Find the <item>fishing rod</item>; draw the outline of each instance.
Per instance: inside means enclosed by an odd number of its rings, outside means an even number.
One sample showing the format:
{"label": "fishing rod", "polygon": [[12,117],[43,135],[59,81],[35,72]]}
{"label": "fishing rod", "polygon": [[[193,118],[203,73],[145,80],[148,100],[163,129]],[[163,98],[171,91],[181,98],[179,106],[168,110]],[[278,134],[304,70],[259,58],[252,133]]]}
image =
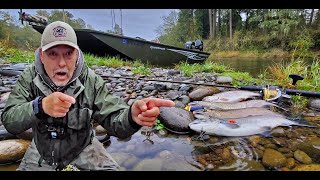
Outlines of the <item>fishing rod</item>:
{"label": "fishing rod", "polygon": [[[150,81],[165,82],[183,84],[189,84],[198,85],[209,86],[218,87],[229,88],[233,88],[241,90],[256,91],[260,91],[264,95],[265,99],[269,99],[271,97],[277,97],[282,94],[294,95],[298,95],[308,97],[320,97],[320,92],[308,91],[303,90],[287,89],[280,88],[267,86],[243,86],[237,87],[239,86],[222,85],[210,83],[204,83],[190,82],[176,81],[170,80],[152,79],[137,77],[120,76],[104,75],[99,75],[105,80],[109,78],[119,78],[137,80]],[[292,85],[295,85],[297,81],[305,79],[303,77],[303,76],[296,74],[290,74],[289,77],[293,79]]]}

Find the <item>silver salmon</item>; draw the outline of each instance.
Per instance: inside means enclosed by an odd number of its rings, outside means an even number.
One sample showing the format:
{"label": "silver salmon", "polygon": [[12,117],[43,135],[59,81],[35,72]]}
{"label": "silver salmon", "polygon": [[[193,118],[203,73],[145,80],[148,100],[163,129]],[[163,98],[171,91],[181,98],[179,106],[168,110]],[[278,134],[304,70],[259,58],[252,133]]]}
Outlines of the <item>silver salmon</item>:
{"label": "silver salmon", "polygon": [[277,113],[265,108],[261,107],[255,107],[251,108],[240,109],[230,110],[212,110],[208,109],[204,111],[202,110],[198,111],[200,110],[193,111],[193,114],[196,119],[204,119],[209,117],[210,118],[222,118],[220,119],[229,118],[227,119],[234,118],[240,118],[249,116],[266,115],[284,116],[283,114]]}
{"label": "silver salmon", "polygon": [[279,107],[275,104],[271,103],[264,100],[251,100],[247,101],[239,102],[235,103],[217,102],[212,102],[198,101],[194,101],[188,104],[191,105],[200,105],[208,109],[221,110],[228,110],[241,109],[253,107],[269,107],[274,106]]}
{"label": "silver salmon", "polygon": [[250,98],[256,97],[260,97],[262,95],[259,93],[249,91],[241,90],[237,90],[235,91],[227,91],[212,95],[213,96],[208,96],[203,98],[202,101],[213,102],[240,102],[246,100]]}
{"label": "silver salmon", "polygon": [[280,126],[296,126],[317,127],[312,125],[300,124],[298,123],[285,118],[285,117],[269,115],[263,115],[259,116],[251,116],[243,118],[239,118],[227,120],[215,118],[201,119],[197,119],[190,123],[189,126],[191,130],[201,133],[202,132],[209,135],[226,136],[248,136],[258,134],[262,134],[266,132],[270,131],[274,128]]}

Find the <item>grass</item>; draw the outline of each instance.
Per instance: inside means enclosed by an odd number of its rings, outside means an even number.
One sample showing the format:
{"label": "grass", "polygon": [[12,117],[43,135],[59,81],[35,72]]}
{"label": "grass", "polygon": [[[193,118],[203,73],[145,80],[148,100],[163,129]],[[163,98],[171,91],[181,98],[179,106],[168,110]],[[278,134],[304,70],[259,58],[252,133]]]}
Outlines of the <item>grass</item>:
{"label": "grass", "polygon": [[0,58],[2,58],[3,59],[5,63],[30,63],[34,61],[34,52],[28,51],[22,51],[15,48],[11,48],[9,43],[3,40],[4,41],[0,41]]}
{"label": "grass", "polygon": [[[269,78],[269,82],[273,82],[277,85],[281,86],[284,88],[297,89],[311,91],[320,91],[319,82],[320,84],[320,77],[318,76],[320,72],[320,66],[319,61],[318,59],[314,59],[311,65],[307,65],[307,63],[303,60],[305,59],[297,58],[292,58],[292,59],[288,64],[282,63],[280,63],[274,64],[268,67],[267,78]],[[290,74],[298,74],[303,76],[304,78],[303,80],[297,81],[297,85],[292,85],[292,81],[289,77]]]}
{"label": "grass", "polygon": [[261,51],[259,51],[254,49],[252,50],[241,50],[234,51],[230,50],[226,51],[216,51],[212,52],[208,59],[211,60],[213,60],[223,58],[241,58],[254,59],[258,58],[273,59],[275,58],[280,59],[285,59],[290,58],[290,54],[287,52],[277,48],[273,48],[273,49],[266,51],[259,50]]}
{"label": "grass", "polygon": [[196,74],[194,73],[199,73],[204,72],[209,73],[218,74],[231,71],[233,70],[229,67],[221,64],[215,63],[208,61],[204,62],[206,63],[200,64],[196,63],[194,64],[190,64],[186,62],[182,62],[176,65],[175,68],[180,70],[182,72],[187,76],[192,76]]}

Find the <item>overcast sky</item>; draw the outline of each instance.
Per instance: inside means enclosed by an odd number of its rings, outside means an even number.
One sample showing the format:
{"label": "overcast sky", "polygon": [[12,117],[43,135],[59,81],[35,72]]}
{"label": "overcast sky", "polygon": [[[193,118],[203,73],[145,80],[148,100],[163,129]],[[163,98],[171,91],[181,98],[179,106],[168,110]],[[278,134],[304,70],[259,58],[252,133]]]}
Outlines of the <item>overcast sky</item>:
{"label": "overcast sky", "polygon": [[[156,38],[158,34],[154,31],[158,28],[157,27],[163,24],[162,16],[168,16],[173,9],[122,9],[122,20],[123,32],[125,36],[134,37],[140,37],[148,40],[152,40]],[[88,24],[92,25],[94,29],[103,31],[110,30],[112,26],[111,9],[65,9],[65,11],[68,11],[74,15],[74,19],[80,18],[84,20]],[[120,9],[114,9],[115,15],[115,20],[117,24],[121,25],[121,16]],[[18,13],[19,9],[0,9],[0,10],[8,12],[12,15],[18,19]],[[36,14],[36,9],[23,9],[23,11],[29,14]],[[53,9],[44,9],[49,12]]]}

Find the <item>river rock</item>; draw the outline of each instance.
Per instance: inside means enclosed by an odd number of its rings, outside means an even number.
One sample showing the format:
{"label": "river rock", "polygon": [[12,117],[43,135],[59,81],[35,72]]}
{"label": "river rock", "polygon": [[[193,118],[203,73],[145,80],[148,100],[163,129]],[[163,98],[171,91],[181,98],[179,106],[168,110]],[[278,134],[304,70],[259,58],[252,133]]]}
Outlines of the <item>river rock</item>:
{"label": "river rock", "polygon": [[168,74],[172,76],[178,74],[180,74],[180,70],[173,69],[169,69],[171,70],[168,70]]}
{"label": "river rock", "polygon": [[3,125],[0,125],[0,140],[9,139],[13,139],[18,138],[16,136],[8,132]]}
{"label": "river rock", "polygon": [[218,76],[216,80],[216,83],[222,84],[227,83],[231,83],[233,81],[232,77],[228,76]]}
{"label": "river rock", "polygon": [[298,144],[297,143],[296,147],[291,147],[294,148],[298,149],[304,152],[310,157],[311,157],[314,163],[320,163],[320,150],[316,148],[311,144],[303,142]]}
{"label": "river rock", "polygon": [[296,171],[320,171],[320,164],[310,164],[308,165],[300,165],[294,168],[293,170]]}
{"label": "river rock", "polygon": [[290,169],[292,169],[295,165],[295,160],[292,158],[288,158],[286,163],[286,167]]}
{"label": "river rock", "polygon": [[158,91],[164,91],[168,89],[165,83],[158,82],[154,84],[154,88]]}
{"label": "river rock", "polygon": [[96,126],[95,129],[96,135],[102,135],[107,133],[107,130],[105,129],[100,125]]}
{"label": "river rock", "polygon": [[178,89],[180,91],[184,91],[188,92],[192,90],[192,86],[187,84],[181,84]]}
{"label": "river rock", "polygon": [[27,140],[31,141],[33,137],[33,133],[32,128],[29,128],[29,129],[17,135],[16,136],[21,139],[26,140]]}
{"label": "river rock", "polygon": [[23,158],[24,155],[27,149],[30,144],[30,141],[23,140],[17,139],[12,139],[10,140],[6,140],[0,141],[0,164],[9,163],[15,162]]}
{"label": "river rock", "polygon": [[116,152],[112,153],[110,153],[110,154],[117,163],[121,166],[126,168],[127,169],[132,169],[134,165],[136,165],[139,161],[139,159],[135,156],[129,153],[118,152],[114,153]]}
{"label": "river rock", "polygon": [[184,95],[183,95],[179,97],[178,96],[178,100],[182,102],[184,105],[185,106],[190,102],[190,98],[188,96]]}
{"label": "river rock", "polygon": [[194,117],[192,113],[183,109],[174,107],[160,107],[160,112],[159,119],[161,122],[167,129],[177,133],[187,133],[190,131],[189,127],[189,123],[191,123],[194,119]]}
{"label": "river rock", "polygon": [[317,110],[320,110],[320,99],[313,99],[315,100],[311,100],[309,104],[309,107]]}
{"label": "river rock", "polygon": [[133,169],[133,171],[161,171],[162,169],[163,164],[163,160],[159,158],[156,158],[152,159],[145,159],[138,163]]}
{"label": "river rock", "polygon": [[190,99],[194,101],[201,101],[204,97],[213,95],[214,94],[218,93],[221,91],[218,88],[214,87],[200,87],[192,91],[189,95]]}
{"label": "river rock", "polygon": [[165,159],[162,166],[162,171],[199,171],[201,170],[184,161],[177,159],[172,158],[170,159]]}
{"label": "river rock", "polygon": [[175,107],[183,109],[185,106],[185,104],[180,101],[176,100],[174,101],[175,103]]}
{"label": "river rock", "polygon": [[312,163],[312,159],[304,152],[300,150],[296,150],[294,153],[294,158],[300,162],[304,164],[310,164]]}
{"label": "river rock", "polygon": [[181,92],[170,90],[172,91],[167,92],[167,95],[166,93],[165,98],[167,98],[171,100],[175,100],[179,97],[181,96]]}
{"label": "river rock", "polygon": [[265,149],[262,160],[263,165],[268,168],[278,168],[282,167],[286,165],[286,157],[281,153],[273,149]]}

